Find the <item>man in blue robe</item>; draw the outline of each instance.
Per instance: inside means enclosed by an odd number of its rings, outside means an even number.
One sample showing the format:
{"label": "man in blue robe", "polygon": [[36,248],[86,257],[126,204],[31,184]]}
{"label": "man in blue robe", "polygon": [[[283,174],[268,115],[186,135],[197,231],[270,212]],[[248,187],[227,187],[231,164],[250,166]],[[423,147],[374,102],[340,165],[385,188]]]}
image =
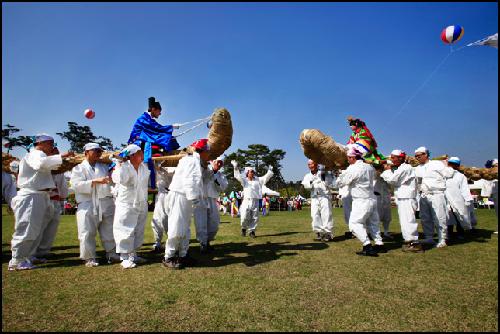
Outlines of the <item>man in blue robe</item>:
{"label": "man in blue robe", "polygon": [[169,152],[179,148],[180,146],[175,138],[172,134],[173,130],[179,127],[176,125],[169,125],[161,126],[156,120],[161,114],[162,109],[160,104],[154,97],[150,97],[148,111],[143,113],[136,121],[131,132],[128,144],[135,144],[143,148],[144,156],[144,162],[146,162],[151,172],[151,188],[155,188],[156,184],[154,172],[154,166],[152,158],[152,145],[159,145],[164,151]]}

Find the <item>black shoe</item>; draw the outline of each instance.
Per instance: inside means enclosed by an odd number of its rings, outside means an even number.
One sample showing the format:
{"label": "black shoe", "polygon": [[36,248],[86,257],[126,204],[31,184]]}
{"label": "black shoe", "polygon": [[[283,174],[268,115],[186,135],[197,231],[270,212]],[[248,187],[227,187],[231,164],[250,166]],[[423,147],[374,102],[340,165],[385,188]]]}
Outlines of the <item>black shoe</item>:
{"label": "black shoe", "polygon": [[322,240],[324,241],[322,242],[329,242],[333,241],[333,237],[332,233],[325,233],[323,236]]}
{"label": "black shoe", "polygon": [[167,268],[174,269],[180,269],[180,265],[176,258],[174,257],[173,257],[166,259],[164,258],[162,261],[162,265]]}
{"label": "black shoe", "polygon": [[387,253],[387,250],[384,245],[376,245],[372,248],[378,253]]}
{"label": "black shoe", "polygon": [[208,245],[204,243],[200,243],[200,253],[203,254],[207,254],[209,252]]}
{"label": "black shoe", "polygon": [[365,246],[364,245],[362,250],[358,252],[356,252],[357,255],[366,256],[378,257],[378,254],[374,249],[371,244],[369,244]]}
{"label": "black shoe", "polygon": [[346,232],[345,231],[344,237],[345,235],[345,239],[352,239],[354,237],[352,233],[353,232],[348,232],[350,231]]}
{"label": "black shoe", "polygon": [[316,232],[316,237],[312,240],[317,241],[322,241],[322,234],[320,232]]}
{"label": "black shoe", "polygon": [[246,236],[246,229],[241,229],[241,234],[242,236]]}
{"label": "black shoe", "polygon": [[197,260],[189,256],[189,254],[184,257],[179,257],[178,259],[179,265],[180,263],[181,268],[186,267],[192,267],[196,265],[197,261]]}
{"label": "black shoe", "polygon": [[250,237],[252,238],[256,238],[256,236],[255,231],[251,231],[249,234]]}

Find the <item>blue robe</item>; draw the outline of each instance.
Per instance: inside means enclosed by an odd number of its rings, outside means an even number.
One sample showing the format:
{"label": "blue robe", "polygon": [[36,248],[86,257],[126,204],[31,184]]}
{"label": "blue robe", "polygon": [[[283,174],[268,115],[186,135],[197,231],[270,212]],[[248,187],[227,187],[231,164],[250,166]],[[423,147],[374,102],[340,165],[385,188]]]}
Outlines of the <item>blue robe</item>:
{"label": "blue robe", "polygon": [[144,162],[147,163],[151,173],[151,188],[156,188],[155,176],[154,171],[154,166],[152,158],[152,150],[151,145],[153,144],[158,145],[168,152],[179,148],[180,146],[177,141],[172,135],[173,129],[172,125],[161,126],[148,112],[144,112],[136,121],[131,132],[128,144],[135,144],[141,147],[141,144],[144,143]]}

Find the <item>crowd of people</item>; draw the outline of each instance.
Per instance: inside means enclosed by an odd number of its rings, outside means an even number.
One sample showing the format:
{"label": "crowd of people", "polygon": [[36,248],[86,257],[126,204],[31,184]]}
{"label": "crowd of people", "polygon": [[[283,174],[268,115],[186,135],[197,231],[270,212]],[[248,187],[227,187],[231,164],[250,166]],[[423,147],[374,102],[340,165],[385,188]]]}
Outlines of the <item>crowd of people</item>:
{"label": "crowd of people", "polygon": [[[150,109],[135,122],[128,146],[120,152],[120,158],[110,165],[99,162],[103,151],[99,144],[90,142],[83,147],[85,159],[72,169],[70,181],[77,202],[76,217],[81,259],[88,268],[100,266],[96,254],[96,238],[99,233],[107,264],[118,263],[127,270],[147,261],[136,253],[143,245],[148,209],[148,189],[150,185],[158,190],[151,224],[155,240],[152,251],[160,252],[164,249],[163,267],[178,269],[195,264],[196,260],[189,255],[190,225],[193,216],[201,254],[211,252],[220,222],[220,209],[240,218],[241,236],[256,238],[260,214],[268,215],[272,205],[271,199],[263,193],[263,187],[273,175],[273,166],[268,166],[266,173],[259,177],[253,167],[247,167],[242,171],[233,159],[234,177],[241,185],[243,190],[231,192],[229,196],[220,196],[229,185],[222,170],[223,158],[210,159],[210,147],[207,139],[200,139],[190,145],[176,167],[163,167],[160,161],[152,161],[152,147],[140,142],[165,130],[170,137],[174,126],[161,126],[154,120],[161,114],[161,105],[150,97]],[[380,157],[369,130],[361,123],[353,122],[353,128],[361,127],[363,143],[352,136],[347,149],[348,166],[345,170],[327,171],[315,161],[308,160],[309,171],[303,178],[302,185],[311,192],[311,210],[312,230],[316,241],[330,242],[334,240],[334,224],[332,212],[332,190],[338,187],[348,231],[346,237],[356,237],[363,246],[358,255],[373,256],[387,252],[383,238],[392,238],[389,229],[391,218],[391,197],[394,193],[404,243],[401,249],[406,252],[423,252],[424,244],[444,248],[455,226],[461,239],[477,225],[471,196],[465,176],[459,172],[460,160],[456,157],[443,161],[431,160],[429,150],[423,146],[415,150],[415,156],[421,165],[413,167],[405,163],[406,153],[400,150],[392,150],[390,157],[391,163],[379,164],[364,158],[376,159]],[[62,209],[61,203],[68,195],[68,188],[63,175],[51,173],[61,166],[64,158],[74,156],[73,152],[60,153],[55,146],[53,136],[39,133],[34,140],[33,147],[17,166],[11,165],[12,170],[18,168],[17,183],[8,175],[2,174],[3,196],[14,212],[15,228],[11,243],[12,256],[8,266],[9,271],[34,269],[36,264],[45,263],[56,235]],[[276,200],[289,210],[302,209],[303,197]],[[497,213],[497,180],[491,182],[491,191]],[[419,239],[416,211],[419,212],[424,238]],[[167,142],[164,147],[178,147],[177,143]],[[167,238],[163,247],[163,234]],[[491,166],[499,165],[496,159]],[[379,231],[381,223],[385,232]],[[433,238],[437,231],[437,243]]]}

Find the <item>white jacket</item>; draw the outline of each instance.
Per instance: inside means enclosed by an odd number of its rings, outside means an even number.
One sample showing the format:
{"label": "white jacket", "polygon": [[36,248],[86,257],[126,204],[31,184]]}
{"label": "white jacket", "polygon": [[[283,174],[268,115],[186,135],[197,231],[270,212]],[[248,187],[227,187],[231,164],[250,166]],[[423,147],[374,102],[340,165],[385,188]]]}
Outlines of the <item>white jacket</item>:
{"label": "white jacket", "polygon": [[[468,221],[468,209],[466,206],[466,200],[463,194],[461,187],[463,187],[462,180],[463,182],[462,175],[465,179],[465,176],[457,171],[454,170],[450,167],[446,167],[453,171],[453,176],[446,179],[446,183],[445,196],[448,203],[456,214],[459,214],[459,219],[462,221]],[[472,201],[472,198],[469,191],[468,195]],[[464,185],[468,188],[466,178],[465,180],[466,184]]]}
{"label": "white jacket", "polygon": [[353,198],[369,198],[376,199],[374,192],[375,173],[375,169],[370,165],[365,163],[361,160],[357,160],[354,164],[350,165],[346,170],[341,173],[337,179],[337,185],[340,187],[345,186],[349,186],[349,192]]}
{"label": "white jacket", "polygon": [[62,200],[68,196],[68,187],[64,173],[59,173],[61,174],[54,174],[52,175],[56,188],[51,191],[49,195],[51,197],[55,196],[59,196],[61,201]]}
{"label": "white jacket", "polygon": [[180,159],[171,183],[169,187],[169,190],[185,195],[188,200],[200,199],[203,198],[203,184],[200,157],[196,151]]}
{"label": "white jacket", "polygon": [[19,166],[18,185],[21,191],[29,192],[55,188],[55,184],[52,177],[51,171],[57,169],[62,163],[62,159],[61,155],[56,155],[48,156],[43,152],[33,148],[21,161]]}
{"label": "white jacket", "polygon": [[[331,173],[327,173],[318,171],[316,174],[312,174],[312,172],[307,173],[303,178],[302,185],[307,189],[311,189],[311,198],[324,197],[330,197],[329,190],[335,187],[336,181],[335,177]],[[321,178],[322,173],[325,173],[325,182]]]}
{"label": "white jacket", "polygon": [[416,198],[417,192],[416,177],[415,172],[412,166],[403,162],[395,171],[389,170],[385,170],[380,176],[388,183],[394,186],[394,194],[397,199],[412,199]]}
{"label": "white jacket", "polygon": [[112,197],[110,184],[98,184],[92,187],[92,180],[103,177],[108,176],[108,167],[106,164],[98,163],[95,164],[94,171],[88,161],[84,160],[83,162],[73,168],[72,171],[70,180],[71,186],[75,193],[75,198],[78,203],[95,200],[107,197]]}
{"label": "white jacket", "polygon": [[123,163],[118,165],[117,166],[112,174],[112,179],[118,188],[118,192],[115,204],[117,205],[129,205],[142,210],[147,209],[148,189],[148,183],[150,172],[146,165],[143,163],[140,164],[137,172],[129,160]]}
{"label": "white jacket", "polygon": [[225,176],[220,169],[215,175],[210,165],[208,168],[203,168],[202,175],[203,175],[204,193],[204,197],[208,198],[212,198],[216,199],[219,198],[219,194],[225,190],[228,186],[228,182]]}
{"label": "white jacket", "polygon": [[446,188],[446,178],[452,177],[454,170],[451,168],[447,168],[443,162],[438,160],[430,160],[423,165],[415,166],[415,173],[417,178],[417,182],[420,186],[420,191],[424,194],[428,194],[444,192]]}
{"label": "white jacket", "polygon": [[156,182],[158,193],[167,193],[169,189],[169,187],[172,181],[174,173],[176,168],[174,167],[157,167],[156,170]]}
{"label": "white jacket", "polygon": [[246,176],[242,176],[238,168],[234,168],[234,177],[242,184],[243,188],[243,199],[262,199],[262,185],[265,185],[274,174],[272,170],[268,170],[264,176],[258,177],[255,176],[252,181],[248,180]]}

